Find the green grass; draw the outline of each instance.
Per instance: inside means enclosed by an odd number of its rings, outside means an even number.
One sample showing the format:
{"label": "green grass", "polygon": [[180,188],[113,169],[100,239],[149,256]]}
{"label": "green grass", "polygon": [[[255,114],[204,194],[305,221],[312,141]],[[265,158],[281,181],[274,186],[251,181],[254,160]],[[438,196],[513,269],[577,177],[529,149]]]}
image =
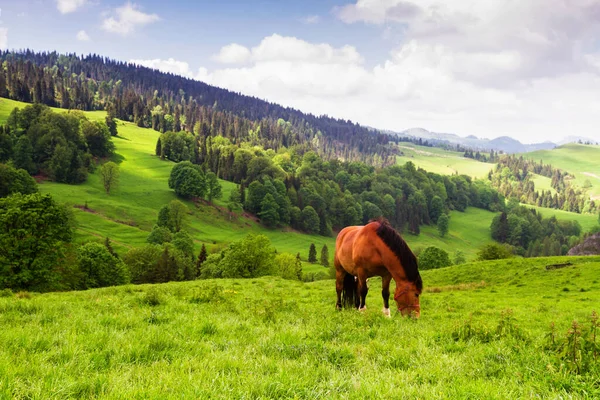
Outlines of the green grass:
{"label": "green grass", "polygon": [[562,210],[558,210],[549,208],[538,207],[526,204],[522,204],[523,206],[536,209],[544,218],[548,218],[554,216],[558,219],[569,220],[573,220],[578,221],[582,228],[583,232],[587,232],[592,228],[598,225],[598,216],[590,214],[580,214],[567,212]]}
{"label": "green grass", "polygon": [[600,199],[600,164],[596,161],[600,159],[600,146],[572,144],[566,144],[552,150],[544,150],[523,154],[524,157],[537,161],[542,160],[544,164],[552,164],[553,167],[567,171],[575,176],[573,183],[580,187],[584,187],[586,180],[592,185],[589,191],[590,196],[595,199]]}
{"label": "green grass", "polygon": [[[549,346],[550,323],[555,323],[556,341],[563,341],[573,320],[577,320],[587,332],[590,314],[600,305],[600,257],[564,258],[516,259],[471,264],[422,272],[426,290],[421,298],[422,314],[420,320],[382,316],[379,280],[371,280],[366,312],[335,311],[335,285],[331,279],[307,284],[270,277],[248,280],[212,280],[109,288],[79,292],[0,296],[0,398],[14,399],[37,398],[157,398],[249,398],[363,399],[378,398],[474,398],[497,399],[530,398],[598,398],[600,391],[598,384],[599,361],[590,364],[587,372],[579,375],[569,370],[567,360]],[[574,266],[548,271],[543,266],[569,260]]]}
{"label": "green grass", "polygon": [[541,193],[542,190],[546,192],[550,191],[553,195],[558,192],[551,186],[551,178],[550,178],[540,175],[535,174],[531,173],[532,177],[531,179],[534,183],[536,191],[540,193]]}
{"label": "green grass", "polygon": [[463,174],[477,178],[484,178],[493,167],[494,164],[484,163],[471,159],[463,157],[463,153],[457,152],[447,151],[440,148],[420,146],[408,142],[400,142],[399,146],[404,155],[397,157],[397,164],[402,165],[409,161],[413,162],[416,166],[424,169],[427,171],[437,173],[442,175]]}

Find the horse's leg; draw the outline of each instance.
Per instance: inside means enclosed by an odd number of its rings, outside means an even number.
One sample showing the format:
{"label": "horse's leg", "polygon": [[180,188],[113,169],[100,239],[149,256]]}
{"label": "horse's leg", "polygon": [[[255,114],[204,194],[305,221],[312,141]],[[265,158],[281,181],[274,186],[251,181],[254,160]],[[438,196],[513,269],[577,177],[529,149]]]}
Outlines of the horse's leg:
{"label": "horse's leg", "polygon": [[366,274],[360,270],[359,269],[357,278],[358,280],[358,291],[360,298],[359,310],[361,310],[361,311],[366,309],[366,303],[365,305],[366,297],[368,292],[367,279]]}
{"label": "horse's leg", "polygon": [[390,293],[389,288],[392,277],[390,276],[392,275],[382,276],[382,294],[384,305],[383,311],[384,315],[390,317],[389,301]]}
{"label": "horse's leg", "polygon": [[336,269],[336,286],[337,298],[336,309],[341,310],[342,308],[342,301],[341,297],[343,289],[343,283],[346,273],[336,260],[334,262]]}

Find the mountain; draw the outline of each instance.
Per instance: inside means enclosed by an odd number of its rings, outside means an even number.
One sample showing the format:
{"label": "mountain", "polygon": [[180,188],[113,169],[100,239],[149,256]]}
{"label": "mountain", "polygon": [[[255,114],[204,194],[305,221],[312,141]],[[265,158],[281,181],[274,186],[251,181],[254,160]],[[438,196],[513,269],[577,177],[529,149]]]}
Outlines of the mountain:
{"label": "mountain", "polygon": [[558,145],[561,145],[571,143],[591,143],[598,144],[598,139],[592,139],[585,137],[580,136],[570,135],[558,142]]}
{"label": "mountain", "polygon": [[386,131],[386,133],[394,133],[399,136],[405,136],[426,139],[434,144],[441,143],[456,144],[476,150],[488,150],[502,151],[506,153],[521,153],[539,150],[554,149],[557,145],[551,142],[547,142],[531,144],[524,144],[515,139],[505,136],[499,137],[491,140],[477,137],[473,135],[463,137],[450,133],[441,133],[431,132],[421,128],[413,128],[400,132],[392,132]]}

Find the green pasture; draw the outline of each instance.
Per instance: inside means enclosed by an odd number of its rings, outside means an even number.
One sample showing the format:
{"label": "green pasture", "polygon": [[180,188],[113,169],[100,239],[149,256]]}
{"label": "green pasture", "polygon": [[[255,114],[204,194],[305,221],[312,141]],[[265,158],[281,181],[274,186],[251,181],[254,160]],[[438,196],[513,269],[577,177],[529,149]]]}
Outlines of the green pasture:
{"label": "green pasture", "polygon": [[559,210],[534,206],[527,204],[522,204],[523,206],[536,209],[544,218],[547,218],[553,216],[560,220],[573,220],[578,221],[582,228],[583,232],[587,232],[592,228],[598,225],[598,216],[590,214],[580,214]]}
{"label": "green pasture", "polygon": [[600,146],[590,145],[566,144],[551,150],[544,150],[523,154],[524,157],[537,161],[542,161],[546,164],[550,164],[554,167],[567,171],[575,176],[574,183],[580,187],[584,187],[587,180],[591,186],[589,189],[590,196],[596,199],[600,199],[600,162]]}
{"label": "green pasture", "polygon": [[540,194],[542,190],[546,192],[550,191],[553,195],[558,192],[551,186],[551,178],[544,176],[531,173],[532,177],[531,179],[534,183],[536,191]]}
{"label": "green pasture", "polygon": [[402,165],[409,161],[413,162],[416,166],[424,169],[429,172],[433,172],[443,175],[462,174],[478,178],[484,178],[487,174],[494,166],[493,164],[480,162],[473,159],[463,157],[463,153],[444,150],[440,148],[421,146],[408,142],[400,142],[398,146],[405,155],[397,157],[397,164]]}
{"label": "green pasture", "polygon": [[[434,399],[599,398],[600,361],[589,352],[570,353],[559,348],[574,336],[568,334],[574,320],[579,323],[578,350],[584,338],[591,344],[589,333],[591,312],[600,310],[600,257],[559,257],[475,263],[422,272],[425,290],[421,298],[422,313],[419,321],[396,315],[386,319],[381,312],[380,279],[371,279],[366,311],[335,311],[335,286],[333,280],[304,283],[271,277],[243,280],[214,280],[106,288],[79,292],[38,294],[1,292],[0,307],[0,399],[67,399],[72,398],[139,399],[260,399],[283,398],[308,399]],[[547,270],[546,265],[572,263],[563,268]]]}

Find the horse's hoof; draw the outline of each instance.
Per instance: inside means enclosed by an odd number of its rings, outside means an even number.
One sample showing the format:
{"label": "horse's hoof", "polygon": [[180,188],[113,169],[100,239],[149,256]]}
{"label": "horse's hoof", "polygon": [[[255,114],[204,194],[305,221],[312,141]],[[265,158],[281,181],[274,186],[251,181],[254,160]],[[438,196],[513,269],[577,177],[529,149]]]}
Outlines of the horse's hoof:
{"label": "horse's hoof", "polygon": [[361,312],[366,310],[366,306],[362,306],[364,307],[359,308],[359,312],[360,310]]}
{"label": "horse's hoof", "polygon": [[388,317],[391,317],[390,309],[388,308],[383,308],[383,314]]}

